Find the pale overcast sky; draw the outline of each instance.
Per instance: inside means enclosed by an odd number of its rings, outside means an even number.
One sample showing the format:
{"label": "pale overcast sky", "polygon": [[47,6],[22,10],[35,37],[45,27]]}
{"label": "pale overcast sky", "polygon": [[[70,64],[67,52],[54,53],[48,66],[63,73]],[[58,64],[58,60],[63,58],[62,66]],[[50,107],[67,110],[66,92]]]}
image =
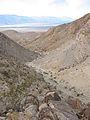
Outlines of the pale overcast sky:
{"label": "pale overcast sky", "polygon": [[85,14],[90,13],[90,0],[0,0],[0,14],[12,14],[16,15],[29,16],[48,16],[61,17],[65,16],[73,18],[75,18],[75,19],[80,17],[84,15]]}

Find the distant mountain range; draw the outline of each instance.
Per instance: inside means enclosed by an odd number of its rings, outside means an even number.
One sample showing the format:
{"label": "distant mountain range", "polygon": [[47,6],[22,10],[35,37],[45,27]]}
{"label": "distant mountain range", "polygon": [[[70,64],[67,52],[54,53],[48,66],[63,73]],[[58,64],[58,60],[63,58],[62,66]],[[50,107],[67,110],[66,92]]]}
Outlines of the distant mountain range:
{"label": "distant mountain range", "polygon": [[17,25],[21,24],[34,23],[48,24],[52,25],[53,24],[61,24],[70,22],[74,19],[66,17],[59,18],[61,17],[28,17],[24,16],[10,15],[0,15],[0,26],[7,25]]}

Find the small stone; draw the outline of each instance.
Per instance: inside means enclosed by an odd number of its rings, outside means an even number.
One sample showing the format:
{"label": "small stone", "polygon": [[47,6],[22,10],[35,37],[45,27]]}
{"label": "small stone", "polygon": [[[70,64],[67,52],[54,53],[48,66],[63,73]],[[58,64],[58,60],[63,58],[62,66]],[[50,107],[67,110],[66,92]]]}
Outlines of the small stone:
{"label": "small stone", "polygon": [[6,120],[6,118],[4,117],[0,117],[0,120]]}
{"label": "small stone", "polygon": [[71,107],[74,109],[77,109],[80,113],[82,110],[82,105],[80,100],[78,99],[72,98],[74,97],[69,96],[66,101],[70,106]]}
{"label": "small stone", "polygon": [[37,113],[37,106],[35,105],[31,105],[27,108],[26,108],[24,113],[26,114],[24,115],[31,117],[36,115]]}
{"label": "small stone", "polygon": [[[53,109],[49,107],[46,103],[45,103],[41,105],[39,109],[39,120],[56,120],[57,116],[54,112]],[[58,120],[58,119],[57,118],[57,120]]]}
{"label": "small stone", "polygon": [[48,105],[48,101],[51,100],[57,101],[61,101],[61,99],[59,95],[58,94],[58,93],[50,91],[46,93],[45,97],[45,101]]}
{"label": "small stone", "polygon": [[30,105],[28,104],[36,105],[37,107],[37,111],[39,108],[39,102],[37,97],[31,94],[27,96],[25,100],[25,105],[28,106]]}

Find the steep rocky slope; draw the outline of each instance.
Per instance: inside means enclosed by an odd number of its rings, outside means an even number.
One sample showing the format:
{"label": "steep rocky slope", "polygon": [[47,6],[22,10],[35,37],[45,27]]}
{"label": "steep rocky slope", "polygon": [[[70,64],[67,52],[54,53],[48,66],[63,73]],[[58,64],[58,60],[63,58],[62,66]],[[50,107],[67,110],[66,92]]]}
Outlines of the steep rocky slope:
{"label": "steep rocky slope", "polygon": [[[53,86],[48,82],[50,81],[45,81],[42,74],[38,73],[31,67],[29,68],[23,64],[12,59],[11,60],[6,57],[5,55],[1,54],[0,55],[0,120],[67,120],[78,120],[80,119],[89,120],[90,115],[89,113],[90,107],[88,103],[88,106],[82,104],[80,100],[77,98],[69,97],[65,95],[65,96],[58,91],[54,85],[56,82],[53,84],[54,81],[52,81]],[[67,97],[66,98],[66,99],[63,98]]]}
{"label": "steep rocky slope", "polygon": [[45,57],[41,59],[40,59],[39,58],[38,63],[39,61],[40,60],[40,63],[42,61],[41,65],[42,64],[43,67],[45,65],[46,68],[55,69],[55,70],[58,69],[60,71],[64,69],[69,69],[67,68],[73,67],[85,61],[90,55],[90,43],[89,45],[90,39],[90,21],[88,21],[88,23],[82,28],[80,30],[76,35],[75,39],[70,41],[67,40],[64,44],[56,49],[52,50],[48,52],[48,50],[45,54]]}
{"label": "steep rocky slope", "polygon": [[43,82],[43,76],[41,74],[37,73],[31,68],[26,67],[25,65],[20,63],[21,62],[16,62],[15,60],[11,59],[11,60],[9,59],[5,56],[0,53],[0,114],[5,112],[6,110],[11,108],[14,109],[15,105],[27,94],[27,90],[29,94],[29,88],[32,92],[33,88],[31,88],[31,85],[34,83],[40,82],[37,80],[42,80]]}
{"label": "steep rocky slope", "polygon": [[[26,108],[24,108],[25,106],[23,102],[30,94],[38,95],[35,98],[38,96],[41,102],[42,98],[43,97],[39,97],[42,96],[43,96],[46,91],[49,90],[53,90],[53,88],[50,84],[45,81],[42,74],[41,73],[37,73],[32,67],[28,68],[27,65],[26,67],[22,61],[27,62],[25,61],[30,61],[36,58],[38,54],[34,52],[30,51],[27,50],[22,47],[16,43],[14,42],[6,36],[4,34],[0,33],[0,120],[18,120],[18,115],[12,117],[11,113],[9,116],[9,112],[12,113],[17,112],[21,110],[24,112]],[[26,120],[26,117],[25,119],[23,115],[22,118],[24,120]],[[38,105],[38,101],[34,101],[37,103]],[[34,116],[34,113],[31,114]],[[25,116],[27,117],[29,116],[27,115]],[[26,113],[23,113],[23,114],[24,115]],[[20,116],[20,120],[22,119],[21,118]],[[27,105],[26,102],[25,104]],[[33,107],[32,109],[34,109]],[[33,57],[34,56],[36,57]]]}
{"label": "steep rocky slope", "polygon": [[22,62],[27,61],[31,61],[37,58],[38,57],[38,53],[36,53],[32,51],[27,50],[13,41],[8,37],[2,33],[0,33],[0,53],[2,53],[6,55],[7,56],[9,57],[7,58],[14,57],[14,59],[21,61],[24,61]]}
{"label": "steep rocky slope", "polygon": [[43,69],[47,71],[52,71],[54,75],[55,77],[56,75],[56,82],[57,80],[58,84],[61,84],[61,80],[65,82],[68,87],[75,87],[79,92],[84,94],[85,98],[84,101],[90,101],[90,77],[89,73],[90,69],[90,30],[90,14],[87,14],[81,18],[71,23],[55,27],[45,33],[39,38],[34,41],[29,45],[34,49],[44,54],[44,57],[41,57],[34,61],[30,63],[26,63],[30,66],[32,65],[38,69]]}
{"label": "steep rocky slope", "polygon": [[39,38],[35,39],[31,45],[30,43],[30,47],[33,46],[34,48],[35,49],[39,51],[50,51],[62,46],[63,44],[67,42],[71,42],[72,40],[76,39],[76,36],[80,29],[83,28],[88,21],[89,19],[90,21],[90,14],[88,14],[83,17],[75,21],[68,24],[65,24],[51,28],[51,29],[41,36]]}
{"label": "steep rocky slope", "polygon": [[36,40],[32,42],[33,43],[29,45],[34,48],[38,51],[41,51],[45,53],[45,57],[38,60],[38,64],[40,62],[41,64],[47,68],[54,69],[56,70],[57,69],[60,71],[64,69],[68,69],[68,68],[76,66],[76,65],[81,63],[85,61],[90,55],[90,14],[87,15],[81,18],[80,19],[66,25],[62,25],[55,28],[53,28],[47,32],[39,38]]}
{"label": "steep rocky slope", "polygon": [[[64,100],[62,94],[61,96],[58,90],[58,94],[55,86],[54,86],[56,83],[53,81],[52,80],[53,87],[49,81],[44,80],[43,76],[41,73],[37,73],[31,66],[30,68],[19,62],[11,58],[12,59],[8,59],[8,58],[5,54],[1,53],[0,54],[0,120],[45,120],[43,119],[50,120],[48,119],[53,120],[55,119],[60,120],[66,120],[68,117],[68,119],[78,120],[78,115],[77,117],[76,112],[79,116],[79,112],[81,112],[78,108],[77,103],[76,105],[77,100],[73,98],[73,102],[75,100],[75,106],[73,109],[72,106],[68,103],[69,102]],[[54,91],[56,92],[51,92]],[[77,109],[77,113],[76,111]]]}

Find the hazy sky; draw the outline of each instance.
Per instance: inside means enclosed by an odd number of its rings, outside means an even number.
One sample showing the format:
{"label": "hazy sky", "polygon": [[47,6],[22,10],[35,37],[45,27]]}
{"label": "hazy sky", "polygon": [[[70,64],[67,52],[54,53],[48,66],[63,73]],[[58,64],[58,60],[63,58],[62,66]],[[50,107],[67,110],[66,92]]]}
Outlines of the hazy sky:
{"label": "hazy sky", "polygon": [[87,13],[90,13],[90,0],[0,0],[0,14],[13,14],[17,15],[30,16],[50,16],[61,17],[65,16],[73,18],[77,18],[82,16],[83,15]]}

